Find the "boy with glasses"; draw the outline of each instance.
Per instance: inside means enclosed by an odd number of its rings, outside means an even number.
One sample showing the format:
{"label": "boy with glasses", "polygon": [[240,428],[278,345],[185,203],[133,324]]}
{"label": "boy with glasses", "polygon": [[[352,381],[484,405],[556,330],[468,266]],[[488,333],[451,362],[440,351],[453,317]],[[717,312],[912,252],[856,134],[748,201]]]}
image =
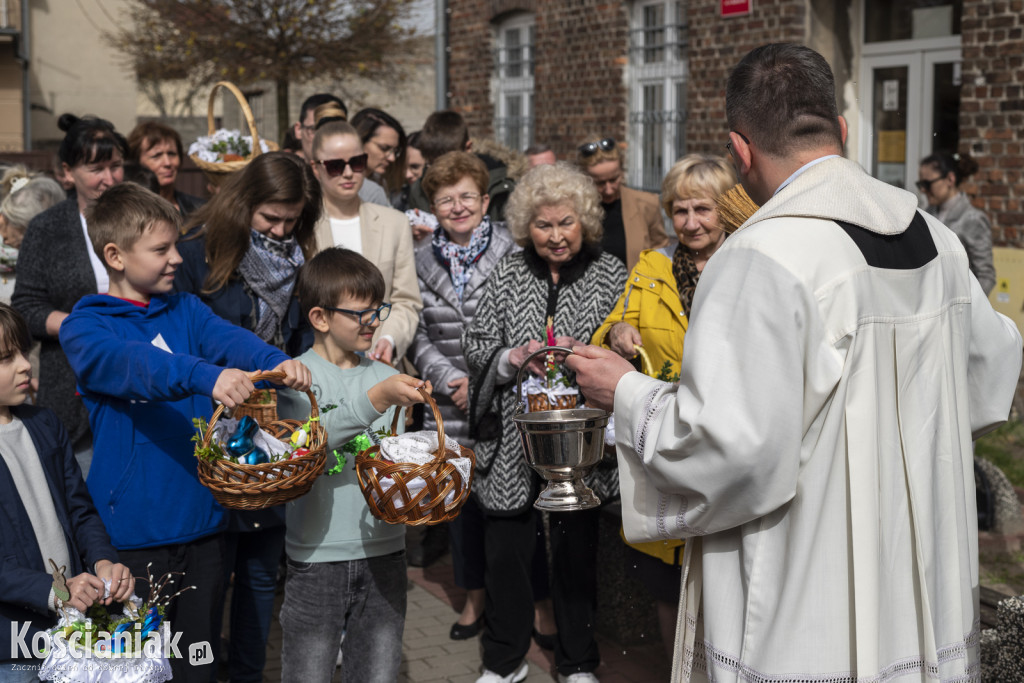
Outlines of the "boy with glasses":
{"label": "boy with glasses", "polygon": [[[336,247],[323,251],[306,265],[297,291],[303,311],[315,332],[314,347],[299,357],[312,373],[312,389],[323,412],[321,420],[328,434],[328,465],[309,493],[287,505],[286,551],[288,568],[280,620],[283,629],[282,679],[286,681],[331,681],[341,641],[344,680],[382,683],[398,680],[406,604],[405,526],[388,524],[373,517],[362,496],[354,469],[355,455],[377,441],[377,430],[390,428],[394,410],[422,401],[418,388],[429,384],[361,355],[370,349],[375,329],[390,314],[390,304],[383,303],[385,284],[381,273],[369,260],[350,250]],[[306,419],[311,408],[304,393],[281,391],[278,398],[279,415],[284,418]]]}

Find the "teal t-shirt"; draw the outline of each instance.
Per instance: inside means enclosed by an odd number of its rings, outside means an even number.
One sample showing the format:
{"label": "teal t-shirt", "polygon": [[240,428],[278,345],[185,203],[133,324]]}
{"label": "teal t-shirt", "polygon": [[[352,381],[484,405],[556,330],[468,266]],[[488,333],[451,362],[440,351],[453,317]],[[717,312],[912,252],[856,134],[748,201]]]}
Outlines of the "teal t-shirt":
{"label": "teal t-shirt", "polygon": [[[337,474],[326,474],[336,463],[333,452],[361,434],[390,428],[395,407],[382,414],[377,412],[367,397],[367,390],[398,371],[384,363],[363,359],[358,367],[342,370],[311,349],[297,358],[311,370],[312,390],[320,406],[322,423],[328,434],[326,471],[307,494],[286,504],[286,552],[291,559],[301,562],[325,562],[357,560],[389,554],[405,548],[405,526],[386,523],[373,517],[361,493],[354,468],[354,455],[349,455]],[[309,401],[306,394],[282,389],[278,396],[279,417],[304,420],[309,416]],[[399,419],[399,432],[404,428],[404,421]]]}

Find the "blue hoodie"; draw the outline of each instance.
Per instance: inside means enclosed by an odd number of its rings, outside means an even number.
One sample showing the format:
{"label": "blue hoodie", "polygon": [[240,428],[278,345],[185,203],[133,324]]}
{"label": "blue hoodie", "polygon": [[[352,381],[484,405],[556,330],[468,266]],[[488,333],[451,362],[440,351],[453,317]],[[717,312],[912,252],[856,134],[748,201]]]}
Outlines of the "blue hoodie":
{"label": "blue hoodie", "polygon": [[115,548],[137,549],[191,541],[224,529],[224,511],[198,479],[191,437],[195,432],[191,418],[212,416],[210,397],[217,379],[223,369],[269,370],[289,358],[248,331],[224,321],[192,294],[154,296],[147,308],[106,294],[83,297],[60,327],[60,342],[77,377],[79,390],[89,411],[95,457],[86,483]]}

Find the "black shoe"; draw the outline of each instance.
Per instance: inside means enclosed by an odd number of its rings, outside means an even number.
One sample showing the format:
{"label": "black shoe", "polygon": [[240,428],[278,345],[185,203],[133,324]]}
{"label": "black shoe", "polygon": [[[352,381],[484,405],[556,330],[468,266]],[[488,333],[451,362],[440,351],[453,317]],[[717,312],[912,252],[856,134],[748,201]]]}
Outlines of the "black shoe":
{"label": "black shoe", "polygon": [[455,640],[464,640],[472,638],[479,634],[483,627],[484,619],[482,614],[476,621],[468,625],[464,625],[457,622],[452,625],[450,632],[450,639]]}
{"label": "black shoe", "polygon": [[537,645],[543,649],[551,651],[555,649],[557,634],[551,634],[547,635],[541,633],[534,628],[532,631],[532,636]]}

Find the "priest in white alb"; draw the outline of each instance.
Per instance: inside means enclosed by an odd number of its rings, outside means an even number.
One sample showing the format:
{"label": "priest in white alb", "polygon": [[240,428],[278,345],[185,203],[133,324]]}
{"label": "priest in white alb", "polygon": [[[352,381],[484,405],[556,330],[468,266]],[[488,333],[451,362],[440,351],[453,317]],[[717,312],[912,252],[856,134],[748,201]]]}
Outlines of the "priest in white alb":
{"label": "priest in white alb", "polygon": [[1022,339],[1013,323],[993,310],[973,274],[957,236],[918,209],[915,195],[876,180],[842,156],[847,130],[837,111],[832,72],[822,56],[802,45],[776,44],[754,49],[732,72],[725,92],[731,155],[748,193],[761,207],[707,263],[694,299],[678,387],[639,374],[612,352],[580,345],[567,360],[589,404],[614,410],[625,531],[628,541],[687,538],[674,675],[675,680],[813,683],[976,681],[979,677],[978,554],[972,440],[1006,420],[1021,367]]}

